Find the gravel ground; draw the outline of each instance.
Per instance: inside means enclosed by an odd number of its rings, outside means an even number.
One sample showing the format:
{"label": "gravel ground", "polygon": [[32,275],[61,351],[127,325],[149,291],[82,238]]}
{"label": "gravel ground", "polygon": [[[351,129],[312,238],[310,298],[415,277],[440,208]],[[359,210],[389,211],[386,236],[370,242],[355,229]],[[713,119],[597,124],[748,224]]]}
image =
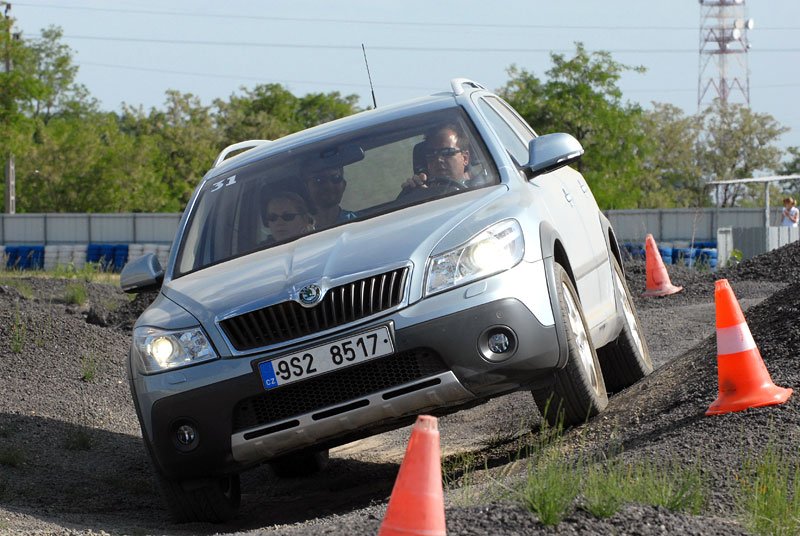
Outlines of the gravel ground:
{"label": "gravel ground", "polygon": [[[172,525],[153,487],[123,368],[132,320],[153,296],[139,296],[134,302],[109,285],[87,284],[88,300],[83,306],[66,304],[66,290],[75,281],[0,278],[0,534],[348,534],[376,534],[409,433],[407,428],[336,449],[330,468],[319,476],[279,481],[266,466],[243,474],[243,503],[240,515],[227,525]],[[774,381],[782,386],[796,386],[800,377],[795,362],[800,335],[796,323],[800,306],[797,243],[714,275],[670,265],[671,282],[685,287],[683,292],[666,298],[646,299],[637,296],[644,288],[644,263],[626,263],[627,274],[658,370],[644,381],[613,397],[605,414],[565,434],[565,452],[617,453],[626,459],[669,460],[701,464],[714,485],[705,515],[696,517],[633,504],[608,520],[598,520],[577,509],[556,528],[546,528],[519,505],[482,498],[464,501],[464,488],[454,486],[446,495],[449,534],[741,534],[732,495],[743,457],[760,451],[768,439],[794,451],[800,434],[797,396],[784,405],[709,418],[702,414],[717,395],[713,292],[713,280],[727,276],[743,307],[765,301],[746,311],[748,323]],[[474,475],[486,482],[466,491],[480,493],[501,481],[508,487],[519,481],[524,463],[507,463],[539,421],[528,393],[517,393],[440,420],[443,450],[456,462],[467,452],[489,468]]]}

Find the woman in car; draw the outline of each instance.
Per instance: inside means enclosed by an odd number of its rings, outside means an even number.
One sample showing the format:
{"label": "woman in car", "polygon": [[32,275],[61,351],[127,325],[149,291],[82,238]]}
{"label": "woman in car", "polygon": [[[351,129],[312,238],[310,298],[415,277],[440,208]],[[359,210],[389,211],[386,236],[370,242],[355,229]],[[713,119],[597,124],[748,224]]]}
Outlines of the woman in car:
{"label": "woman in car", "polygon": [[314,220],[305,201],[296,193],[283,191],[272,195],[268,200],[264,217],[271,234],[270,242],[281,242],[293,239],[310,232],[314,230]]}

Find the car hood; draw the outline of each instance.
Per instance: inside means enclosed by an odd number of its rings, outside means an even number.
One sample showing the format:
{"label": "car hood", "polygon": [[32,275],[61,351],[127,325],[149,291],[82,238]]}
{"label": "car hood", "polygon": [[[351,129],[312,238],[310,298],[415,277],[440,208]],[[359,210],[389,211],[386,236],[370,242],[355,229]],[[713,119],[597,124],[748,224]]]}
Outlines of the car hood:
{"label": "car hood", "polygon": [[162,287],[162,292],[170,299],[183,307],[202,322],[213,322],[296,297],[298,290],[311,283],[318,284],[324,289],[403,266],[412,266],[410,301],[420,299],[425,264],[429,255],[454,247],[485,227],[485,207],[507,190],[507,186],[499,185],[409,207],[394,212],[309,235],[290,243],[270,248],[224,262],[170,281]]}

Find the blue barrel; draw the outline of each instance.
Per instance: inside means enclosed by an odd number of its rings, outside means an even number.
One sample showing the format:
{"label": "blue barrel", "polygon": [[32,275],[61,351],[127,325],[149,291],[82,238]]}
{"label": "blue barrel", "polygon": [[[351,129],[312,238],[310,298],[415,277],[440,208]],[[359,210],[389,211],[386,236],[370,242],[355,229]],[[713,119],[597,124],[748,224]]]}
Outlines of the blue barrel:
{"label": "blue barrel", "polygon": [[671,247],[658,246],[659,252],[665,265],[671,265],[673,262],[673,248]]}
{"label": "blue barrel", "polygon": [[692,266],[696,258],[697,254],[697,248],[673,248],[673,254],[672,256],[673,264],[677,265]]}
{"label": "blue barrel", "polygon": [[113,247],[113,268],[115,272],[121,271],[124,266],[127,262],[129,253],[129,249],[128,244],[118,244]]}
{"label": "blue barrel", "polygon": [[19,261],[19,250],[18,246],[5,246],[5,253],[7,257],[6,264],[7,269],[17,269]]}
{"label": "blue barrel", "polygon": [[697,257],[697,262],[708,266],[713,269],[715,269],[717,265],[718,257],[718,250],[715,248],[704,248],[699,250]]}
{"label": "blue barrel", "polygon": [[30,246],[28,254],[28,269],[41,270],[44,268],[44,249],[45,249],[43,245],[38,245],[34,246]]}
{"label": "blue barrel", "polygon": [[89,244],[87,248],[87,252],[86,261],[93,263],[99,263],[101,260],[102,252],[100,244]]}

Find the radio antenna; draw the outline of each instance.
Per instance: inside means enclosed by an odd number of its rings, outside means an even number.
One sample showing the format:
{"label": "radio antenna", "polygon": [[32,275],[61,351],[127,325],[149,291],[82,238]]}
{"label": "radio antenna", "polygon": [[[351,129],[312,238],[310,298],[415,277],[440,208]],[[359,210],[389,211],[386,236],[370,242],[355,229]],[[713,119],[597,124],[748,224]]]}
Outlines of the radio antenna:
{"label": "radio antenna", "polygon": [[368,63],[367,58],[365,47],[362,42],[362,50],[364,57],[366,67],[369,81],[370,85],[372,98],[373,102],[373,107],[377,109],[377,105],[375,95],[374,87],[372,81]]}

